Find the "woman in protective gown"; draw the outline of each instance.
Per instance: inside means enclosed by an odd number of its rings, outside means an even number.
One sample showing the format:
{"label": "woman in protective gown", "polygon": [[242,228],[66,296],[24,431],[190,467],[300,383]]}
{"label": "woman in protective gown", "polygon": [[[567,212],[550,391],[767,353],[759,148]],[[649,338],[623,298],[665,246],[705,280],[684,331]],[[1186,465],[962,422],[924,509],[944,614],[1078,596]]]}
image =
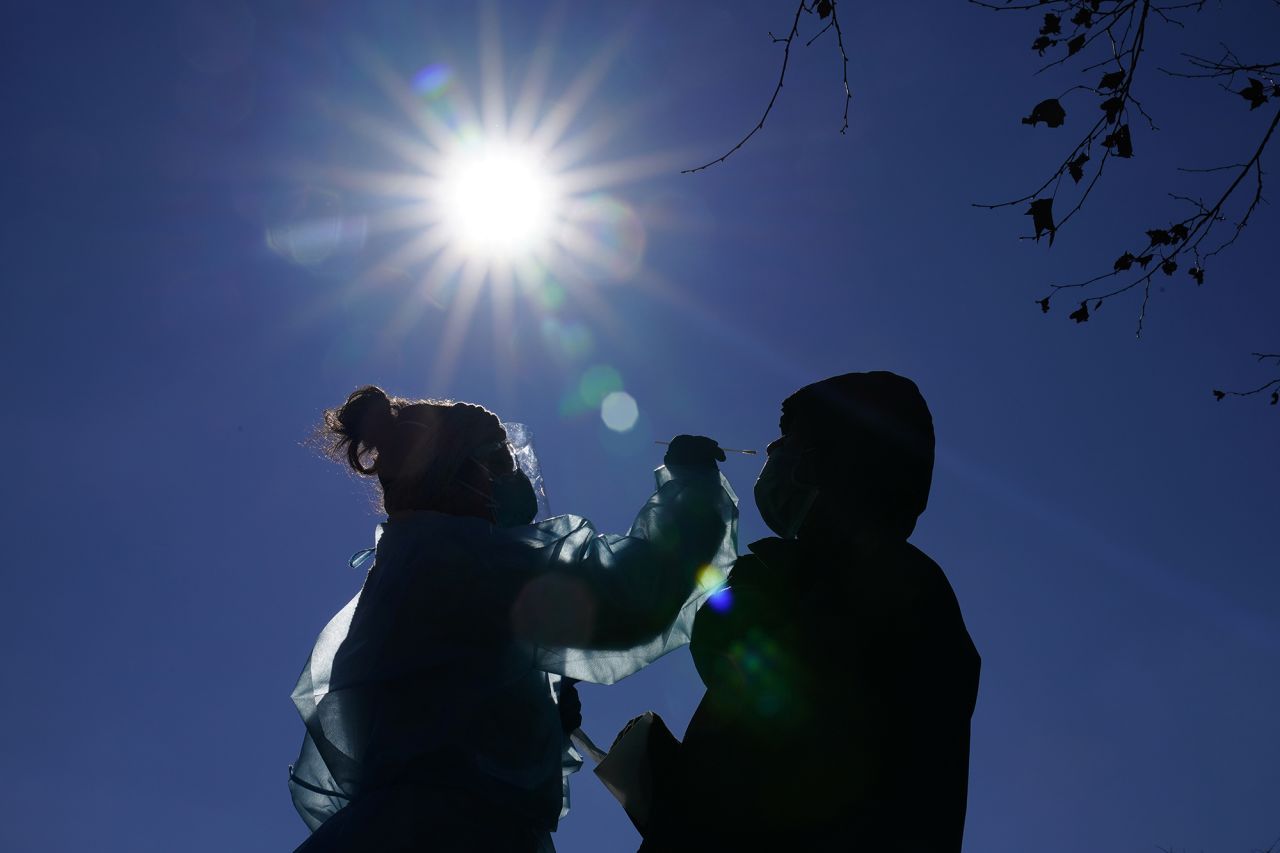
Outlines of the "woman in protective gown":
{"label": "woman in protective gown", "polygon": [[324,627],[292,695],[307,728],[300,756],[289,772],[294,805],[313,832],[299,853],[339,851],[551,851],[550,833],[567,808],[567,776],[582,763],[568,742],[557,706],[560,677],[610,684],[688,641],[693,615],[708,591],[695,578],[707,565],[726,571],[736,552],[736,498],[716,468],[724,453],[708,438],[678,436],[656,473],[657,490],[644,505],[626,536],[599,535],[584,518],[566,514],[531,524],[538,508],[533,487],[513,456],[507,433],[493,412],[467,403],[404,400],[365,386],[324,417],[332,454],[362,475],[377,476],[388,521],[378,527],[374,562],[359,593]]}

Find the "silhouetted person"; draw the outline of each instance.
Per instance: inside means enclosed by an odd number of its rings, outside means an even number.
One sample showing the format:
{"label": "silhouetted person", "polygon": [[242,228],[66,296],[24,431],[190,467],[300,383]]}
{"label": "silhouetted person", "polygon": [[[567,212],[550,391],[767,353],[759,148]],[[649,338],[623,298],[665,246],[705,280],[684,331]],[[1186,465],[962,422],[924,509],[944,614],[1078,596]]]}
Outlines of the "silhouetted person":
{"label": "silhouetted person", "polygon": [[696,617],[690,651],[707,690],[678,749],[655,751],[654,800],[641,851],[827,850],[920,853],[960,851],[966,806],[970,719],[975,704],[980,661],[947,578],[932,560],[906,541],[927,503],[935,451],[931,415],[914,382],[888,372],[840,375],[802,388],[782,403],[781,437],[773,442],[754,492],[763,519],[779,537],[755,542],[734,567],[726,590],[713,597]]}
{"label": "silhouetted person", "polygon": [[472,404],[390,398],[379,388],[366,386],[325,416],[332,454],[361,475],[376,475],[388,520],[379,527],[375,560],[358,595],[328,622],[292,694],[307,730],[300,756],[289,774],[294,804],[314,834],[298,849],[304,853],[395,853],[399,851],[551,851],[550,836],[562,812],[563,778],[580,763],[568,749],[567,733],[581,722],[575,696],[557,707],[558,674],[608,684],[688,639],[672,626],[696,608],[695,573],[710,560],[732,561],[737,508],[715,465],[724,453],[709,439],[680,435],[671,442],[656,488],[626,536],[600,536],[583,517],[564,515],[531,524],[538,507],[530,480],[514,459],[507,432],[493,413]]}

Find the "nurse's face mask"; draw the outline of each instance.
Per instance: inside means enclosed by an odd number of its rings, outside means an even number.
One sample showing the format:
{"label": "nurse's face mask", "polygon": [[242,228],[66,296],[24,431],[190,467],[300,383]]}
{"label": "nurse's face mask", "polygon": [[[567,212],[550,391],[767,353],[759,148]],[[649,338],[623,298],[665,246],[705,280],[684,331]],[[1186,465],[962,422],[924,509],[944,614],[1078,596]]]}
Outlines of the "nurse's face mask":
{"label": "nurse's face mask", "polygon": [[804,450],[796,438],[784,436],[769,445],[767,460],[754,487],[754,496],[762,519],[771,530],[784,539],[795,538],[818,495],[818,488],[798,481],[797,475]]}
{"label": "nurse's face mask", "polygon": [[532,484],[523,470],[513,465],[511,472],[495,474],[490,466],[494,454],[503,444],[486,445],[470,457],[470,461],[477,466],[488,476],[490,483],[488,502],[493,515],[495,525],[501,527],[513,527],[528,524],[534,520],[538,511],[537,497]]}

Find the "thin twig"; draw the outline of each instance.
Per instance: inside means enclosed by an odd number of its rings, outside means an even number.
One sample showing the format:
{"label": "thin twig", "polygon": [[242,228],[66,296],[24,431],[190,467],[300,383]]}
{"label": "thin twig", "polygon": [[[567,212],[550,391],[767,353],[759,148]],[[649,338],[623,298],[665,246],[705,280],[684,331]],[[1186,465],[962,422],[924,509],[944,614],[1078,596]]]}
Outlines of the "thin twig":
{"label": "thin twig", "polygon": [[843,115],[843,121],[840,133],[845,134],[849,126],[848,116],[851,94],[848,77],[848,69],[849,59],[844,43],[842,29],[839,22],[838,11],[838,5],[833,0],[831,8],[831,22],[835,29],[837,37],[837,42],[842,61],[842,79],[845,96]]}
{"label": "thin twig", "polygon": [[776,86],[762,115],[754,127],[730,149],[719,157],[697,167],[682,170],[681,174],[690,174],[699,172],[724,161],[738,150],[759,131],[764,127],[765,122],[769,115],[783,86],[788,66],[791,46],[798,33],[800,17],[807,9],[807,0],[800,0],[797,5],[790,31],[786,38],[779,39],[775,37],[774,42],[784,42],[784,56]]}
{"label": "thin twig", "polygon": [[800,17],[804,12],[827,11],[830,21],[804,44],[810,46],[829,30],[834,29],[842,63],[842,81],[845,97],[840,133],[845,135],[849,126],[849,111],[851,96],[848,73],[849,60],[839,16],[839,0],[829,0],[826,11],[820,8],[821,4],[800,0],[796,8],[791,28],[785,37],[772,36],[774,43],[783,43],[784,55],[777,82],[768,103],[755,126],[731,148],[719,157],[694,168],[682,170],[681,174],[690,174],[702,171],[725,161],[747,143],[764,125],[772,110],[783,87],[789,64],[790,52],[793,42],[799,36]]}

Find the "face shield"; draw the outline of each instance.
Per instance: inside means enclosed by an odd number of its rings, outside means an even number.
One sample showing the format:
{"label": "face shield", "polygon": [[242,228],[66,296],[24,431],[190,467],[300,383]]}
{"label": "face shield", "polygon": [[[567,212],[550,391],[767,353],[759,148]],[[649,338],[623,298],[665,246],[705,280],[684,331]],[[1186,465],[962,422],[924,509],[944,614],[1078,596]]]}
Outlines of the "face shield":
{"label": "face shield", "polygon": [[522,472],[531,485],[537,505],[536,518],[545,518],[550,515],[549,504],[539,462],[535,451],[532,434],[526,425],[514,422],[506,422],[501,425],[507,436],[507,445],[517,469]]}

